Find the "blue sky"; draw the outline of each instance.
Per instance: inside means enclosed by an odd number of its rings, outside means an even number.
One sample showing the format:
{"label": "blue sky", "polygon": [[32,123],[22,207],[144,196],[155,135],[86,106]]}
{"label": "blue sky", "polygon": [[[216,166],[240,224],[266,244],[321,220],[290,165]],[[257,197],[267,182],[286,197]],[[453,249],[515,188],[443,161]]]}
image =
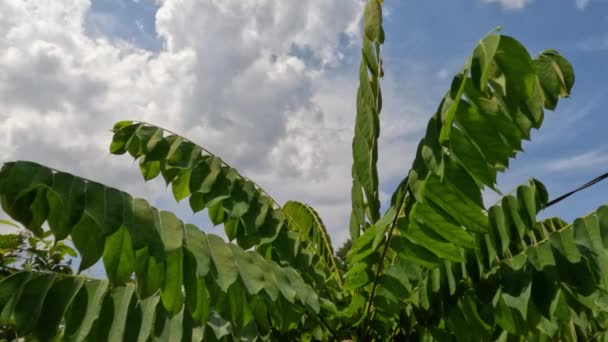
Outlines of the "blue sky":
{"label": "blue sky", "polygon": [[[359,0],[285,2],[272,0],[224,1],[72,0],[43,4],[9,0],[0,5],[0,29],[10,33],[0,40],[0,77],[9,80],[0,87],[1,136],[0,160],[29,159],[95,179],[147,198],[163,209],[176,210],[183,219],[209,229],[203,214],[193,215],[185,204],[176,205],[159,181],[144,184],[131,160],[107,155],[111,123],[126,118],[143,119],[180,132],[211,149],[262,185],[280,201],[295,199],[309,203],[319,210],[337,246],[347,237],[350,184],[350,140],[352,135],[359,50]],[[603,110],[608,103],[608,0],[503,0],[385,1],[385,26],[387,37],[383,50],[385,70],[380,159],[381,190],[385,201],[408,170],[422,130],[450,83],[451,76],[460,68],[479,39],[497,26],[523,42],[533,55],[545,49],[557,49],[573,63],[577,80],[570,99],[561,102],[556,112],[548,112],[543,126],[524,147],[526,151],[518,156],[507,175],[500,176],[499,186],[505,193],[533,176],[546,184],[553,198],[608,170],[608,148],[603,131],[608,122]],[[608,181],[576,195],[546,211],[543,216],[558,215],[570,220],[608,202]],[[488,203],[498,197],[488,193]]]}

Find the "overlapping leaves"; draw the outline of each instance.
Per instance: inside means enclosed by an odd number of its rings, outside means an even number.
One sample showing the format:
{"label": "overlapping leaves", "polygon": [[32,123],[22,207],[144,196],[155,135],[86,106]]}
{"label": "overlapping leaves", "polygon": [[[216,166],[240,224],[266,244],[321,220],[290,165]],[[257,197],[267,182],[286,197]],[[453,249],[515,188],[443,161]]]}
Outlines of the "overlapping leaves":
{"label": "overlapping leaves", "polygon": [[320,262],[321,259],[328,259],[328,254],[323,257],[319,256],[319,246],[300,239],[299,233],[288,228],[288,223],[293,225],[295,218],[288,217],[284,211],[254,183],[223,162],[220,158],[210,153],[192,142],[168,132],[161,128],[140,122],[123,121],[116,124],[110,150],[114,154],[123,154],[128,152],[132,157],[139,160],[141,173],[147,181],[160,175],[171,188],[177,202],[188,198],[191,209],[196,212],[206,209],[210,219],[216,225],[222,224],[228,238],[237,242],[242,248],[247,249],[254,247],[266,257],[279,262],[285,262],[298,269],[311,284],[324,285],[335,271],[331,262]]}
{"label": "overlapping leaves", "polygon": [[114,154],[123,154],[127,152],[139,161],[141,173],[147,181],[161,175],[167,184],[171,185],[174,197],[178,202],[187,198],[193,211],[198,212],[207,208],[210,220],[215,224],[223,224],[226,234],[230,240],[236,240],[240,246],[246,248],[263,243],[270,243],[276,238],[286,219],[275,207],[273,201],[255,186],[253,182],[243,177],[234,169],[226,165],[220,158],[207,153],[199,146],[176,135],[168,134],[161,128],[138,122],[123,121],[116,124],[110,150]]}
{"label": "overlapping leaves", "polygon": [[[492,207],[489,233],[478,236],[478,249],[466,251],[466,261],[458,264],[445,262],[439,267],[427,271],[414,264],[407,265],[409,270],[399,284],[408,295],[402,298],[402,305],[408,305],[418,312],[408,318],[414,322],[422,317],[426,320],[416,333],[448,337],[463,341],[475,339],[502,339],[526,336],[529,340],[583,340],[606,331],[605,319],[607,312],[607,279],[605,267],[608,255],[608,246],[604,242],[608,233],[608,207],[604,206],[588,216],[578,219],[571,225],[557,219],[536,222],[536,213],[546,201],[546,192],[539,182],[531,181],[529,185],[519,187],[516,196],[507,196],[498,204]],[[386,299],[379,296],[379,310],[387,309]]]}
{"label": "overlapping leaves", "polygon": [[384,41],[384,33],[382,25],[382,0],[367,0],[363,20],[364,28],[362,55],[359,71],[359,85],[357,93],[357,110],[355,124],[355,130],[352,144],[353,156],[352,179],[352,210],[350,220],[350,229],[351,239],[356,240],[363,231],[380,218],[380,203],[378,187],[378,174],[376,165],[378,157],[378,139],[380,132],[379,116],[382,108],[382,98],[380,86],[380,78],[383,77],[382,60],[380,54],[380,47]]}
{"label": "overlapping leaves", "polygon": [[295,201],[288,201],[281,210],[285,213],[288,220],[288,226],[289,230],[299,233],[301,244],[305,244],[310,246],[309,248],[314,250],[319,263],[325,264],[318,267],[318,268],[331,270],[334,280],[340,285],[342,282],[341,274],[336,262],[331,240],[326,228],[317,212],[311,206]]}
{"label": "overlapping leaves", "polygon": [[135,158],[146,181],[162,175],[178,202],[187,198],[194,213],[207,208],[211,222],[222,225],[232,245],[221,240],[120,191],[29,162],[7,163],[0,173],[0,197],[4,211],[40,236],[45,221],[58,241],[70,236],[81,255],[81,271],[102,260],[110,281],[43,273],[20,272],[0,281],[0,323],[14,320],[19,334],[47,341],[60,332],[66,340],[196,340],[273,338],[308,340],[358,336],[365,339],[422,340],[576,340],[600,337],[608,328],[608,206],[570,224],[557,219],[537,222],[536,216],[548,201],[547,191],[534,179],[487,210],[482,203],[482,190],[495,188],[497,173],[505,170],[531,132],[541,126],[545,109],[554,110],[560,98],[568,97],[575,78],[571,65],[560,54],[549,49],[533,59],[519,42],[508,36],[491,34],[483,38],[452,84],[428,125],[407,178],[398,187],[385,214],[381,217],[376,166],[382,96],[379,81],[383,74],[380,46],[384,41],[381,0],[368,0],[365,7],[363,44],[353,145],[351,236],[354,242],[347,258],[347,272],[343,277],[336,265],[329,236],[318,214],[308,205],[292,201],[281,208],[255,184],[205,149],[172,133],[145,123],[128,121],[116,123],[110,151],[115,154],[128,153]]}
{"label": "overlapping leaves", "polygon": [[[214,330],[218,338],[227,333],[237,336],[245,334],[265,336],[273,329],[284,331],[294,328],[305,313],[314,314],[319,312],[319,298],[296,271],[267,260],[254,251],[245,251],[236,245],[228,244],[215,235],[202,233],[196,226],[185,224],[172,214],[152,207],[145,200],[135,199],[123,192],[30,162],[6,163],[0,173],[0,196],[4,211],[35,233],[42,233],[42,224],[46,221],[58,240],[70,236],[81,256],[80,271],[86,269],[103,259],[109,282],[60,277],[53,274],[20,273],[4,280],[1,287],[4,322],[13,316],[20,334],[44,334],[43,330],[55,331],[62,320],[66,325],[66,334],[79,341],[88,336],[102,336],[96,327],[117,338],[123,336],[125,318],[132,306],[150,305],[149,312],[162,311],[155,316],[181,327],[182,321],[190,320],[193,326]],[[37,320],[45,300],[53,301],[59,296],[47,294],[73,287],[74,291],[64,293],[63,306],[57,306],[55,323]],[[269,307],[288,302],[292,315],[274,317],[263,314]],[[141,326],[151,329],[150,317]],[[77,312],[75,320],[70,321],[70,312]],[[95,297],[87,292],[89,287],[94,287]],[[144,340],[152,333],[146,330]]]}
{"label": "overlapping leaves", "polygon": [[[574,79],[572,69],[568,62],[555,51],[546,51],[533,60],[522,45],[512,37],[496,34],[491,34],[482,39],[462,71],[457,75],[435,114],[429,122],[425,136],[419,145],[413,166],[406,180],[407,192],[402,201],[393,203],[389,210],[401,212],[394,223],[396,230],[386,228],[386,222],[379,222],[354,243],[346,283],[352,283],[353,287],[378,286],[379,299],[375,301],[381,308],[376,308],[380,315],[384,312],[390,319],[387,324],[395,324],[404,306],[395,304],[405,300],[409,292],[401,289],[416,287],[416,279],[426,279],[423,275],[466,263],[472,250],[480,250],[479,244],[485,240],[490,228],[489,218],[483,206],[481,192],[484,187],[495,189],[497,172],[507,169],[511,157],[521,150],[522,140],[529,138],[531,129],[540,127],[543,119],[543,108],[554,109],[558,99],[569,95]],[[458,276],[446,275],[442,279],[449,280],[451,291],[455,291]],[[414,277],[412,286],[401,275],[408,273]],[[386,271],[373,273],[373,267],[384,267]],[[381,249],[386,244],[390,246],[386,252]]]}

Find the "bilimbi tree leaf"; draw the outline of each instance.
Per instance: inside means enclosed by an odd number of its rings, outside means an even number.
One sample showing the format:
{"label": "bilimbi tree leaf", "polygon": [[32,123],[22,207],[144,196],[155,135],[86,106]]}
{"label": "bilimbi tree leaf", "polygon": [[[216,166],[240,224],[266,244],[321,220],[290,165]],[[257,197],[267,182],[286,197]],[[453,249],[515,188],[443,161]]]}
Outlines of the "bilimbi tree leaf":
{"label": "bilimbi tree leaf", "polygon": [[[380,48],[384,41],[382,0],[366,0],[364,9],[361,59],[354,128],[350,226],[352,244],[344,265],[337,264],[329,234],[319,214],[309,205],[292,200],[281,206],[255,183],[212,153],[180,135],[141,121],[122,121],[115,124],[109,152],[136,158],[145,181],[162,176],[177,202],[187,200],[194,214],[206,210],[212,225],[224,227],[228,242],[124,192],[105,185],[27,161],[7,162],[0,171],[0,201],[4,212],[36,235],[52,234],[56,241],[70,238],[79,253],[79,274],[102,261],[108,279],[23,270],[0,279],[0,325],[12,324],[20,337],[33,340],[102,341],[256,340],[283,341],[385,341],[423,341],[600,340],[608,338],[608,206],[604,206],[570,223],[554,218],[539,220],[537,215],[550,203],[547,189],[534,178],[504,196],[496,186],[497,173],[505,171],[533,130],[541,127],[546,110],[555,110],[561,98],[569,97],[575,78],[571,64],[555,50],[547,50],[534,57],[514,38],[494,32],[481,39],[462,68],[458,71],[428,124],[411,167],[381,214],[377,161],[382,99],[380,80],[384,74]],[[487,208],[481,193],[490,189],[502,197]]]}
{"label": "bilimbi tree leaf", "polygon": [[[558,100],[569,95],[574,79],[572,67],[559,53],[551,50],[532,58],[517,40],[493,32],[482,40],[462,70],[455,77],[436,113],[429,122],[426,134],[420,143],[413,167],[406,179],[407,191],[400,201],[392,202],[384,217],[394,217],[393,223],[378,221],[355,241],[348,257],[347,283],[369,299],[360,313],[370,317],[361,322],[360,333],[367,337],[380,336],[390,331],[396,336],[452,336],[459,339],[506,334],[517,335],[522,334],[558,336],[559,328],[548,335],[548,323],[556,320],[556,316],[538,316],[536,311],[526,310],[539,287],[532,281],[538,277],[540,283],[551,280],[559,285],[559,275],[555,271],[538,273],[539,269],[549,266],[555,267],[555,250],[563,251],[565,260],[574,263],[581,263],[574,236],[567,233],[553,236],[546,229],[552,225],[536,224],[536,214],[547,202],[548,197],[544,186],[536,180],[518,188],[515,195],[505,196],[500,205],[486,209],[481,200],[481,192],[486,187],[496,190],[497,172],[506,170],[512,157],[521,150],[522,140],[530,138],[530,129],[540,127],[544,116],[543,109],[555,109]],[[416,322],[419,310],[435,317],[436,325],[407,330],[399,326]],[[584,337],[596,328],[581,323],[577,331]],[[558,296],[545,299],[549,303],[567,303]],[[599,260],[587,261],[591,275]],[[510,288],[515,282],[506,278],[506,273],[517,278],[520,285]],[[375,276],[363,276],[362,270],[375,270]],[[462,284],[467,284],[472,292],[464,296]],[[595,276],[580,276],[593,285]],[[406,279],[387,275],[390,269],[390,274],[402,274]],[[485,312],[495,312],[500,316],[490,317]],[[467,334],[460,326],[469,326]],[[576,314],[591,315],[589,311]],[[517,254],[517,262],[511,260]]]}
{"label": "bilimbi tree leaf", "polygon": [[378,139],[380,132],[379,120],[382,104],[382,98],[379,79],[383,76],[382,61],[380,54],[380,47],[384,40],[384,31],[382,25],[382,8],[380,0],[369,0],[366,2],[363,20],[364,26],[363,45],[361,63],[359,69],[359,87],[357,93],[357,110],[355,124],[355,131],[352,144],[353,156],[352,181],[352,213],[350,219],[350,227],[351,239],[356,240],[359,236],[370,224],[374,224],[380,217],[380,201],[379,197],[377,164],[378,154]]}
{"label": "bilimbi tree leaf", "polygon": [[[329,243],[319,244],[315,242],[299,241],[298,234],[290,234],[294,229],[294,219],[289,216],[289,211],[282,208],[252,181],[243,176],[216,156],[201,147],[186,139],[146,123],[127,121],[116,123],[110,151],[115,154],[129,154],[142,163],[158,162],[159,172],[149,172],[149,168],[140,168],[144,179],[149,180],[162,175],[166,183],[170,185],[176,202],[188,199],[191,208],[195,213],[207,209],[210,220],[216,225],[223,225],[227,237],[245,249],[255,247],[268,258],[280,262],[285,262],[298,267],[307,281],[316,286],[333,286],[340,282],[333,259],[333,251],[327,249]],[[177,248],[180,242],[180,228],[176,226],[177,218],[171,213],[161,212],[161,216],[156,219],[163,221],[168,230],[160,233],[166,248]],[[327,234],[315,235],[322,230],[315,228],[310,233],[316,236],[328,238]],[[292,254],[286,246],[295,247]],[[174,244],[163,240],[173,238]],[[316,221],[321,222],[317,214]],[[322,256],[316,257],[318,251]]]}
{"label": "bilimbi tree leaf", "polygon": [[[126,193],[30,162],[5,163],[0,173],[0,196],[5,210],[17,221],[31,222],[30,217],[38,217],[40,226],[48,217],[75,217],[78,213],[82,218],[70,229],[68,223],[59,230],[62,237],[71,237],[81,256],[81,271],[95,264],[102,258],[109,281],[92,279],[81,276],[71,276],[24,271],[0,280],[0,300],[4,319],[13,316],[20,336],[33,335],[46,338],[54,337],[64,323],[63,334],[70,340],[83,341],[93,334],[105,334],[114,341],[138,335],[145,340],[157,332],[174,334],[173,330],[150,330],[151,325],[159,325],[158,319],[168,319],[166,329],[175,315],[187,316],[190,321],[197,317],[191,329],[206,329],[209,315],[200,315],[204,311],[217,314],[229,324],[236,324],[234,330],[255,328],[241,325],[238,305],[224,305],[234,291],[249,299],[260,295],[258,306],[272,307],[284,296],[301,313],[290,322],[295,325],[304,314],[315,315],[320,312],[319,297],[297,272],[265,258],[254,251],[246,251],[211,234],[205,234],[193,225],[186,225],[171,213],[154,208],[142,199],[134,199]],[[85,184],[81,192],[85,207],[64,205],[63,200],[69,198],[70,187],[55,186],[54,181],[64,182],[68,177],[72,184]],[[206,284],[202,290],[193,292],[183,291],[185,281],[191,273],[195,284]],[[134,327],[124,325],[130,318],[142,323]],[[15,183],[22,184],[22,191],[10,191]],[[17,213],[12,212],[12,202],[21,206]],[[121,208],[109,216],[105,214],[111,208]],[[42,197],[48,202],[40,202],[40,193],[54,195]],[[163,317],[150,313],[157,310],[164,312]],[[248,272],[253,266],[265,272]],[[206,296],[208,302],[195,299],[202,295]],[[57,205],[46,205],[57,200],[62,201]],[[30,227],[34,232],[42,227]],[[193,300],[195,305],[184,305]],[[35,175],[46,175],[43,179]],[[27,184],[28,175],[32,183]],[[277,322],[270,320],[271,326]]]}

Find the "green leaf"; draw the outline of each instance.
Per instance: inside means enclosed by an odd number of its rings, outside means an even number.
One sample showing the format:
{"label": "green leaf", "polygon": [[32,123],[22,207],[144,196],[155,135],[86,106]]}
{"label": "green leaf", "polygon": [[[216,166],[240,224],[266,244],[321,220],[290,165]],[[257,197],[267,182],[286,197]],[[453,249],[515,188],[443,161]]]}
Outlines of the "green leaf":
{"label": "green leaf", "polygon": [[536,216],[537,212],[535,194],[533,190],[530,187],[521,185],[517,189],[517,198],[519,202],[520,211],[528,227],[532,227],[536,222]]}
{"label": "green leaf", "polygon": [[608,248],[608,205],[604,205],[597,209],[597,214],[602,244],[603,244],[604,248]]}
{"label": "green leaf", "polygon": [[50,340],[57,335],[62,320],[68,306],[72,301],[80,289],[84,281],[82,278],[65,277],[54,282],[47,295],[44,301],[43,308],[41,312],[45,319],[38,319],[34,333],[37,338],[41,340]]}
{"label": "green leaf", "polygon": [[165,270],[163,261],[150,254],[147,247],[145,247],[136,251],[136,257],[135,270],[138,288],[138,293],[140,298],[148,298],[156,293],[163,286],[165,275]]}
{"label": "green leaf", "polygon": [[185,198],[190,195],[190,187],[189,189],[191,170],[187,169],[179,172],[176,178],[172,182],[172,191],[175,198],[178,203]]}
{"label": "green leaf", "polygon": [[454,119],[466,87],[467,79],[465,76],[467,71],[467,67],[466,65],[462,72],[456,75],[453,79],[450,92],[445,97],[440,107],[441,119],[442,124],[439,136],[439,143],[445,146],[449,144],[453,127]]}
{"label": "green leaf", "polygon": [[378,0],[368,0],[365,8],[364,15],[364,31],[367,38],[368,39],[374,42],[382,43],[384,38],[383,37],[384,35],[382,27],[382,10],[381,5]]}
{"label": "green leaf", "polygon": [[414,262],[426,268],[432,269],[441,266],[442,260],[426,249],[409,241],[403,237],[399,236],[395,236],[390,241],[392,249],[396,251],[401,259]]}
{"label": "green leaf", "polygon": [[451,184],[475,203],[478,207],[483,207],[482,194],[476,182],[470,174],[451,156],[446,156],[444,159],[444,181]]}
{"label": "green leaf", "polygon": [[196,267],[197,276],[204,277],[209,273],[211,257],[208,242],[206,235],[195,226],[191,225],[185,225],[185,244],[196,260]]}
{"label": "green leaf", "polygon": [[131,274],[135,271],[135,255],[130,235],[126,227],[123,226],[107,238],[103,254],[104,265],[109,279],[113,284],[120,285],[124,284],[131,278]]}
{"label": "green leaf", "polygon": [[211,310],[211,306],[210,295],[204,278],[198,278],[196,270],[197,269],[196,260],[192,254],[188,252],[184,254],[184,285],[186,304],[187,310],[195,321],[204,325],[209,317]]}
{"label": "green leaf", "polygon": [[161,236],[158,231],[157,222],[156,218],[159,215],[156,209],[152,208],[147,201],[140,199],[132,199],[131,204],[128,208],[131,208],[132,211],[130,219],[124,220],[132,240],[133,249],[138,250],[148,246],[150,254],[160,258],[164,253],[163,241],[161,240]]}
{"label": "green leaf", "polygon": [[[24,239],[22,235],[16,234],[3,234],[1,235],[0,236],[0,250],[16,250],[22,243],[23,239]],[[19,227],[17,226],[15,225],[15,227]],[[6,221],[9,222],[10,224],[10,221]]]}
{"label": "green leaf", "polygon": [[146,157],[142,157],[140,160],[140,171],[146,181],[156,178],[160,173],[160,161],[156,161],[152,160],[148,161]]}
{"label": "green leaf", "polygon": [[449,183],[442,183],[438,177],[430,176],[427,180],[425,194],[432,202],[447,213],[459,223],[463,225],[465,228],[474,232],[483,232],[487,231],[488,223],[488,219],[482,212],[482,208],[475,204],[472,200]]}
{"label": "green leaf", "polygon": [[481,151],[474,145],[467,138],[459,129],[454,128],[451,132],[451,147],[454,155],[460,163],[478,183],[486,185],[491,188],[493,188],[496,181],[496,170],[490,165],[488,163]]}
{"label": "green leaf", "polygon": [[181,138],[178,137],[172,146],[167,156],[167,165],[181,169],[191,169],[201,157],[202,148],[192,143],[187,141],[179,140]]}
{"label": "green leaf", "polygon": [[515,294],[503,293],[503,298],[507,306],[511,307],[517,311],[521,314],[523,319],[526,320],[527,318],[530,299],[531,290],[532,286],[530,284],[524,288],[520,293]]}
{"label": "green leaf", "polygon": [[224,292],[237,280],[238,270],[234,257],[230,248],[223,240],[216,236],[212,235],[205,235],[207,236],[210,255],[214,266],[215,272],[217,276],[216,280],[218,285]]}
{"label": "green leaf", "polygon": [[324,224],[316,211],[308,205],[293,201],[288,201],[283,207],[283,212],[287,216],[288,228],[291,230],[300,232],[301,240],[306,243],[309,243],[314,251],[324,262],[327,266],[328,270],[332,273],[337,282],[341,285],[341,275],[334,256],[334,251],[332,246],[330,237]]}
{"label": "green leaf", "polygon": [[581,255],[578,250],[575,243],[573,232],[571,229],[567,229],[555,234],[551,234],[550,239],[551,245],[570,262],[574,264],[578,263],[581,259]]}
{"label": "green leaf", "polygon": [[232,218],[230,219],[229,219],[224,223],[224,227],[226,235],[229,241],[233,241],[235,239],[240,235],[239,232],[241,225],[240,219],[236,219]]}
{"label": "green leaf", "polygon": [[110,152],[113,154],[123,154],[127,152],[127,145],[132,136],[135,132],[140,126],[140,124],[134,124],[130,121],[122,121],[115,124],[113,129],[114,135],[110,147]]}
{"label": "green leaf", "polygon": [[226,199],[230,198],[231,194],[232,188],[238,178],[238,173],[234,169],[226,167],[222,167],[221,171],[210,190],[210,191],[203,196],[206,206],[212,206]]}
{"label": "green leaf", "polygon": [[496,34],[489,34],[483,38],[475,49],[473,53],[471,65],[471,75],[475,85],[482,93],[486,91],[488,80],[490,76],[490,68],[494,62],[495,55],[500,42],[501,36]]}
{"label": "green leaf", "polygon": [[28,282],[24,286],[19,299],[14,310],[14,314],[16,325],[16,330],[20,336],[25,336],[33,332],[40,317],[41,316],[43,304],[49,290],[56,278],[55,274],[50,274],[48,275],[41,275],[33,278]]}
{"label": "green leaf", "polygon": [[363,195],[360,183],[357,180],[353,179],[352,186],[351,194],[352,202],[352,211],[350,219],[349,228],[351,239],[354,241],[360,236],[362,227],[364,223],[365,219],[364,207],[363,200]]}
{"label": "green leaf", "polygon": [[153,331],[154,327],[155,314],[156,310],[160,297],[158,296],[151,296],[143,300],[139,301],[138,305],[142,313],[141,324],[137,341],[142,342],[148,341]]}
{"label": "green leaf", "polygon": [[174,315],[178,314],[183,306],[184,300],[182,289],[183,277],[183,251],[181,247],[168,252],[165,261],[165,278],[161,293],[161,298],[163,305],[170,314]]}
{"label": "green leaf", "polygon": [[535,248],[529,248],[526,253],[529,261],[532,266],[539,271],[543,271],[546,267],[557,266],[555,258],[549,242],[548,241],[544,241],[535,246]]}
{"label": "green leaf", "polygon": [[9,321],[12,315],[16,305],[20,298],[25,284],[32,278],[32,274],[28,272],[19,272],[11,275],[0,280],[0,323],[7,324]]}
{"label": "green leaf", "polygon": [[47,191],[47,198],[49,205],[49,210],[48,223],[51,230],[57,241],[65,239],[71,232],[73,228],[80,219],[84,208],[84,201],[85,183],[83,180],[66,173],[58,172],[53,175],[53,184],[49,191]]}
{"label": "green leaf", "polygon": [[570,311],[566,296],[562,290],[558,288],[558,291],[553,300],[551,304],[550,311],[552,318],[563,320],[569,320],[571,316],[570,315]]}
{"label": "green leaf", "polygon": [[238,269],[239,275],[245,286],[249,294],[256,294],[264,288],[264,271],[257,263],[255,258],[234,245],[229,245],[235,258],[235,263]]}
{"label": "green leaf", "polygon": [[497,235],[500,239],[501,252],[504,253],[509,247],[511,240],[511,236],[510,231],[506,225],[505,216],[504,212],[502,207],[495,205],[490,208],[488,214],[489,219],[493,233],[493,235]]}
{"label": "green leaf", "polygon": [[108,341],[122,341],[125,334],[129,305],[131,301],[134,290],[134,286],[131,284],[126,284],[128,285],[113,288],[111,292],[114,310],[112,325],[111,325],[109,333]]}
{"label": "green leaf", "polygon": [[435,208],[431,205],[418,203],[413,211],[415,212],[417,221],[421,223],[428,229],[430,229],[436,233],[457,246],[468,248],[474,248],[475,244],[473,237],[467,231],[457,224],[444,214],[440,212],[438,208]]}
{"label": "green leaf", "polygon": [[423,247],[439,257],[448,260],[456,262],[460,262],[464,261],[464,256],[461,249],[447,241],[441,238],[442,237],[431,230],[421,226],[415,222],[411,222],[405,230],[402,229],[404,235],[407,239],[416,244]]}
{"label": "green leaf", "polygon": [[196,192],[205,193],[210,192],[217,178],[221,171],[222,162],[220,158],[214,157],[210,157],[212,158],[204,159],[196,165],[192,172],[190,183],[190,188],[192,193]]}
{"label": "green leaf", "polygon": [[214,225],[218,225],[224,221],[225,212],[221,201],[213,206],[209,207],[209,217],[211,221]]}
{"label": "green leaf", "polygon": [[357,289],[370,283],[373,279],[373,275],[370,268],[367,264],[362,262],[354,264],[354,267],[350,268],[345,275],[345,279],[344,290],[352,290]]}
{"label": "green leaf", "polygon": [[164,316],[164,323],[161,332],[156,341],[164,341],[168,342],[177,341],[181,341],[183,334],[183,329],[184,309],[179,311],[179,312],[172,316]]}
{"label": "green leaf", "polygon": [[74,245],[79,252],[81,257],[81,261],[79,267],[79,272],[80,272],[94,265],[103,255],[104,247],[103,229],[89,215],[85,214],[73,229],[72,234],[71,234]]}
{"label": "green leaf", "polygon": [[241,329],[247,326],[254,317],[248,304],[249,301],[243,288],[235,284],[229,287],[226,294],[220,297],[216,307],[220,315],[231,322],[236,329]]}
{"label": "green leaf", "polygon": [[42,167],[38,164],[30,162],[19,161],[19,162],[8,163],[4,164],[0,173],[0,192],[3,198],[3,209],[9,214],[11,214],[11,208],[20,197],[37,188],[48,185],[52,179],[52,172],[48,169]]}
{"label": "green leaf", "polygon": [[369,71],[376,77],[379,77],[378,70],[378,61],[376,57],[376,52],[374,51],[374,47],[371,40],[367,39],[363,39],[363,46],[362,51],[363,59],[365,62]]}
{"label": "green leaf", "polygon": [[544,92],[545,100],[544,106],[548,109],[553,110],[556,108],[557,102],[560,98],[569,96],[575,78],[573,69],[570,63],[558,53],[556,51],[548,50],[540,54],[535,61],[536,72]]}
{"label": "green leaf", "polygon": [[113,233],[122,225],[123,219],[123,210],[124,202],[123,193],[115,189],[107,187],[101,184],[93,182],[88,182],[86,188],[86,199],[84,212],[102,229],[104,235],[108,235]]}
{"label": "green leaf", "polygon": [[[479,149],[479,152],[475,151],[471,153],[483,155],[481,162],[486,161],[490,166],[500,168],[508,167],[509,163],[509,159],[513,150],[516,146],[509,145],[507,141],[496,135],[496,131],[500,131],[500,127],[495,127],[491,115],[483,115],[473,106],[466,101],[461,100],[457,109],[455,119],[468,139]],[[470,163],[473,158],[479,158],[480,155],[472,156],[465,151],[458,156],[465,163]],[[453,144],[460,144],[456,141],[452,141]],[[466,146],[458,146],[461,150]],[[480,166],[487,169],[489,166]],[[471,144],[465,141],[465,145]],[[464,137],[458,137],[462,140]],[[470,146],[468,148],[476,149]]]}
{"label": "green leaf", "polygon": [[505,78],[505,94],[509,95],[505,98],[507,107],[514,111],[520,110],[526,115],[533,124],[533,127],[538,128],[542,122],[543,118],[542,107],[542,96],[541,91],[538,86],[534,63],[523,45],[514,38],[502,35],[496,56],[496,61],[502,72]]}
{"label": "green leaf", "polygon": [[84,286],[80,290],[78,294],[70,306],[66,315],[65,324],[65,330],[64,335],[71,341],[75,341],[79,342],[85,340],[98,317],[101,311],[101,308],[106,291],[108,288],[108,282],[104,280],[89,280],[84,282]]}
{"label": "green leaf", "polygon": [[506,216],[507,222],[510,222],[515,229],[515,231],[518,235],[518,238],[522,240],[525,236],[527,228],[524,222],[521,217],[519,207],[518,201],[516,197],[509,195],[502,198],[502,207]]}
{"label": "green leaf", "polygon": [[170,252],[174,250],[178,249],[182,246],[183,238],[184,224],[172,213],[165,211],[157,211],[156,217],[157,221],[156,228],[161,238],[166,252]]}

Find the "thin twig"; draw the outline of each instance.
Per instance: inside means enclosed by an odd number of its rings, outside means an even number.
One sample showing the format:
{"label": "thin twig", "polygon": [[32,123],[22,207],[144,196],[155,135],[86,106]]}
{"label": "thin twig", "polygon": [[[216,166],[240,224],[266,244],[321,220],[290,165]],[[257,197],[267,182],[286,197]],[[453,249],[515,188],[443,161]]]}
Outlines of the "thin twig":
{"label": "thin twig", "polygon": [[320,320],[321,322],[327,329],[333,337],[335,341],[338,341],[338,338],[336,334],[329,326],[324,320],[321,316],[317,316]]}
{"label": "thin twig", "polygon": [[379,261],[377,270],[374,278],[374,282],[366,305],[366,309],[365,320],[363,325],[364,329],[364,334],[367,334],[367,326],[369,322],[372,303],[378,283],[384,260],[393,234],[392,234],[394,229],[402,207],[407,197],[407,193],[406,193],[396,209],[394,218],[389,229],[386,243],[384,244],[384,248],[381,257]]}
{"label": "thin twig", "polygon": [[545,209],[557,203],[578,192],[594,185],[607,178],[608,178],[608,172],[588,182],[576,189],[569,192],[550,201],[547,204],[543,209]]}

